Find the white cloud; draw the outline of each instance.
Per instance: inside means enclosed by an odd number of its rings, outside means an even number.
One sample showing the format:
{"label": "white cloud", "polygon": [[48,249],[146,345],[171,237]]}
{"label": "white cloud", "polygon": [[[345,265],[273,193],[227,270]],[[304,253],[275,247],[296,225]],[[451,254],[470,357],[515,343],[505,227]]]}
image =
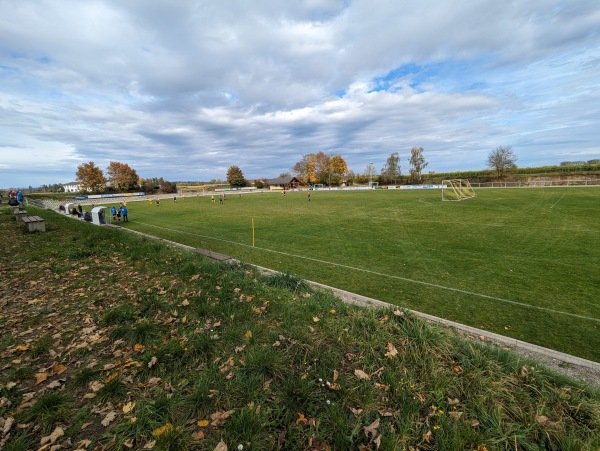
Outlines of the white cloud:
{"label": "white cloud", "polygon": [[0,166],[0,185],[48,183],[48,178],[71,179],[78,163],[92,160],[102,167],[113,159],[133,165],[142,176],[163,176],[169,180],[223,178],[228,165],[238,164],[248,177],[271,176],[286,171],[305,153],[321,150],[343,153],[352,169],[361,170],[370,160],[380,167],[392,150],[407,154],[413,145],[423,146],[431,170],[483,168],[487,151],[499,145],[513,145],[521,164],[554,164],[576,154],[598,157],[599,120],[600,6],[593,0],[558,1],[540,0],[519,3],[417,0],[394,2],[383,0],[281,2],[266,0],[250,3],[240,0],[225,3],[148,1],[6,0],[0,4],[0,152],[3,165],[22,167],[18,173]]}

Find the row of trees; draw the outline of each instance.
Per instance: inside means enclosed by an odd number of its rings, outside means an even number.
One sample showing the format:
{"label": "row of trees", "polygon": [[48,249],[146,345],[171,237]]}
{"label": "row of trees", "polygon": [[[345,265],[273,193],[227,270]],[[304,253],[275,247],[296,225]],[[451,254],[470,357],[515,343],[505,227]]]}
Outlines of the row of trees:
{"label": "row of trees", "polygon": [[583,161],[564,161],[560,163],[560,166],[579,166],[593,164],[600,164],[600,159],[591,159],[593,160]]}
{"label": "row of trees", "polygon": [[[106,169],[107,177],[94,161],[78,165],[76,176],[85,192],[105,192],[108,184],[114,191],[128,191],[140,188],[147,192],[153,192],[158,189],[164,193],[176,192],[176,185],[161,178],[145,179],[140,179],[136,171],[127,164],[111,161]],[[358,176],[349,170],[346,162],[342,155],[329,155],[322,151],[315,153],[307,154],[293,166],[292,171],[299,180],[305,185],[322,184],[329,186],[338,186],[343,183],[351,184],[355,181],[360,182],[373,181],[375,174],[375,168],[372,163],[368,164],[363,176]],[[501,177],[509,170],[515,168],[517,157],[510,146],[500,146],[490,152],[487,162],[489,167]],[[400,183],[402,176],[399,152],[390,154],[378,177],[379,184],[393,184]],[[412,147],[408,165],[408,183],[421,183],[423,170],[429,165],[425,159],[423,147]],[[249,184],[239,166],[232,165],[227,169],[227,182],[233,187],[243,187]]]}
{"label": "row of trees", "polygon": [[157,189],[164,193],[172,193],[177,191],[176,184],[166,181],[162,178],[148,178],[150,179],[139,178],[137,172],[127,164],[118,162],[111,161],[106,169],[107,175],[92,161],[82,164],[77,167],[76,176],[81,185],[82,191],[85,192],[102,193],[108,190],[110,185],[110,190],[118,192],[125,192],[138,189],[141,189],[146,192],[155,192]]}

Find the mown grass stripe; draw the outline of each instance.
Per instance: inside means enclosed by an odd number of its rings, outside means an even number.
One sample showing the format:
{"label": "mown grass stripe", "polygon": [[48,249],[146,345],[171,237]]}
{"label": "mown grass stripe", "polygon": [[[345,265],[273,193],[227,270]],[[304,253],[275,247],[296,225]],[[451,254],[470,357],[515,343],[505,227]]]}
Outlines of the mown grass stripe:
{"label": "mown grass stripe", "polygon": [[314,258],[261,247],[257,246],[253,246],[233,241],[201,234],[170,228],[163,227],[148,223],[138,222],[139,224],[164,230],[228,243],[244,247],[301,259],[366,273],[402,281],[426,286],[438,289],[450,291],[481,298],[510,304],[546,312],[585,320],[600,323],[600,318],[590,317],[548,308],[488,295],[432,283],[379,272],[328,261]]}

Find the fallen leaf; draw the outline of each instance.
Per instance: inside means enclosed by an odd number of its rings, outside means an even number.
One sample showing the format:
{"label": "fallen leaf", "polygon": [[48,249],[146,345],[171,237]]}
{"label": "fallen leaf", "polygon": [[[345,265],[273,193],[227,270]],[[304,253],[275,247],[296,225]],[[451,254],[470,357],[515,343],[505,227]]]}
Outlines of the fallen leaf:
{"label": "fallen leaf", "polygon": [[454,420],[458,420],[463,414],[463,412],[453,411],[448,412],[448,413]]}
{"label": "fallen leaf", "polygon": [[432,434],[431,430],[428,430],[427,433],[423,434],[422,433],[422,438],[427,442],[429,442],[430,441],[433,434]]}
{"label": "fallen leaf", "polygon": [[227,451],[228,449],[226,443],[221,440],[214,449],[214,451]]}
{"label": "fallen leaf", "polygon": [[351,412],[357,417],[363,412],[363,409],[357,409],[350,407]]}
{"label": "fallen leaf", "polygon": [[377,430],[380,424],[380,420],[378,417],[375,421],[368,426],[363,427],[363,430],[367,436],[368,437],[374,438],[378,435],[378,431]]}
{"label": "fallen leaf", "polygon": [[91,440],[87,439],[83,439],[78,442],[77,445],[80,448],[86,448],[91,444]]}
{"label": "fallen leaf", "polygon": [[404,314],[403,312],[399,310],[396,310],[393,312],[395,316],[403,316]]}
{"label": "fallen leaf", "polygon": [[452,369],[452,373],[457,374],[462,374],[463,372],[463,370],[461,366],[457,365]]}
{"label": "fallen leaf", "polygon": [[460,403],[459,399],[455,398],[456,399],[452,399],[448,397],[447,400],[447,401],[450,406],[455,405]]}
{"label": "fallen leaf", "polygon": [[316,322],[315,323],[320,321],[320,318],[315,316],[312,320],[314,321],[312,322]]}
{"label": "fallen leaf", "polygon": [[63,436],[64,436],[64,430],[59,426],[55,428],[55,429],[49,436],[43,437],[42,438],[40,444],[43,445],[47,444],[47,443],[52,445],[55,444],[57,439]]}
{"label": "fallen leaf", "polygon": [[154,356],[152,356],[152,357],[148,364],[148,368],[152,368],[157,362],[158,361],[156,357]]}
{"label": "fallen leaf", "polygon": [[362,380],[370,380],[371,377],[366,373],[363,370],[357,369],[354,372],[355,376]]}
{"label": "fallen leaf", "polygon": [[129,439],[125,441],[124,440],[123,445],[128,448],[132,448],[134,445],[134,441],[133,439]]}
{"label": "fallen leaf", "polygon": [[474,419],[467,421],[468,424],[473,427],[477,427],[480,424],[478,420]]}
{"label": "fallen leaf", "polygon": [[201,427],[205,427],[209,425],[209,421],[207,420],[199,420],[197,423],[198,426]]}
{"label": "fallen leaf", "polygon": [[338,371],[334,369],[333,374],[333,381],[336,382],[339,376],[339,372]]}
{"label": "fallen leaf", "polygon": [[102,425],[106,427],[116,418],[117,414],[115,411],[110,411],[101,422]]}
{"label": "fallen leaf", "polygon": [[154,440],[152,441],[148,441],[143,447],[143,449],[153,449],[156,443],[156,441]]}
{"label": "fallen leaf", "polygon": [[387,346],[388,352],[385,353],[385,357],[387,358],[391,358],[395,357],[398,353],[398,352],[394,345],[390,342],[388,342]]}
{"label": "fallen leaf", "polygon": [[134,408],[136,404],[135,402],[129,402],[123,406],[122,411],[126,414],[131,412]]}
{"label": "fallen leaf", "polygon": [[88,386],[93,392],[97,392],[98,391],[105,385],[98,381],[93,381],[89,383]]}
{"label": "fallen leaf", "polygon": [[[46,386],[46,388],[51,389],[57,388],[61,387],[62,383],[64,383],[60,381],[62,380],[55,380]],[[64,379],[63,380],[64,382]]]}
{"label": "fallen leaf", "polygon": [[134,348],[134,351],[139,352],[143,351],[145,348],[142,344],[136,343],[133,348]]}
{"label": "fallen leaf", "polygon": [[537,416],[536,419],[537,422],[542,425],[546,424],[548,421],[549,420],[548,417],[541,415],[542,416]]}
{"label": "fallen leaf", "polygon": [[36,381],[36,385],[47,380],[48,376],[48,373],[46,372],[35,373]]}
{"label": "fallen leaf", "polygon": [[66,371],[67,367],[61,364],[58,364],[54,366],[53,365],[52,370],[53,374],[58,375],[59,375]]}
{"label": "fallen leaf", "polygon": [[378,320],[379,322],[379,323],[383,324],[389,320],[389,315],[386,315],[384,316]]}
{"label": "fallen leaf", "polygon": [[252,339],[252,331],[248,330],[244,335],[244,337],[246,340],[250,340],[251,337]]}
{"label": "fallen leaf", "polygon": [[227,411],[218,411],[212,414],[211,415],[211,419],[213,420],[211,424],[213,426],[218,426],[224,424],[225,422],[230,416],[234,411],[235,410],[231,410]]}
{"label": "fallen leaf", "polygon": [[203,440],[205,437],[205,433],[202,431],[198,431],[192,434],[192,439],[195,440]]}
{"label": "fallen leaf", "polygon": [[29,343],[24,345],[18,345],[16,346],[16,350],[21,351],[27,351],[30,347]]}
{"label": "fallen leaf", "polygon": [[309,421],[308,420],[303,413],[297,413],[298,417],[295,422],[296,425],[307,424],[308,424]]}
{"label": "fallen leaf", "polygon": [[172,430],[173,429],[173,425],[170,423],[168,423],[156,429],[152,432],[152,434],[154,437],[158,437]]}

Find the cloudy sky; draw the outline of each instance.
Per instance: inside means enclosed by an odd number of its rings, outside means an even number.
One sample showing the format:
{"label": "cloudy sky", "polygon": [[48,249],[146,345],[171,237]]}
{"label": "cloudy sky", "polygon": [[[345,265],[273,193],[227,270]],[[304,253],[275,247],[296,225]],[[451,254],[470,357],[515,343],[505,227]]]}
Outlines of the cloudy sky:
{"label": "cloudy sky", "polygon": [[104,170],[111,160],[128,164],[142,177],[161,177],[173,181],[225,178],[228,166],[239,165],[246,178],[273,177],[288,171],[305,154],[320,151],[342,155],[354,171],[361,174],[371,161],[379,171],[392,151],[400,154],[403,173],[407,173],[410,148],[421,145],[430,171],[485,169],[488,152],[500,145],[512,145],[521,167],[600,158],[600,3],[596,0],[535,0],[506,2],[495,0],[220,0],[0,0],[0,187],[72,182],[78,165],[92,160]]}

